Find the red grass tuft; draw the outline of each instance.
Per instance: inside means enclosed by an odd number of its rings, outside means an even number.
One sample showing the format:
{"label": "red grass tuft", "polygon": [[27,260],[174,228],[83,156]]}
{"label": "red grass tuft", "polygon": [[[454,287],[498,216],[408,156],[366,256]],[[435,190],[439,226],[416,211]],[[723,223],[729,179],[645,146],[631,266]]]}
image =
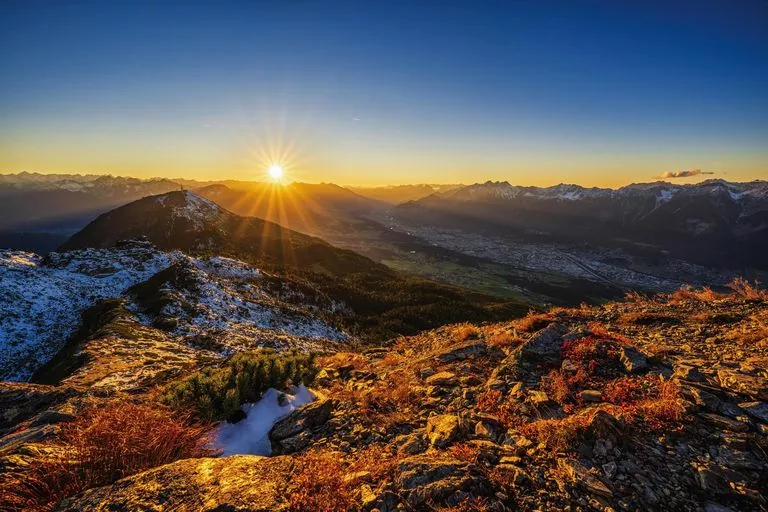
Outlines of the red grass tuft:
{"label": "red grass tuft", "polygon": [[1,506],[3,510],[45,511],[54,509],[58,502],[83,490],[109,484],[121,478],[161,465],[185,458],[209,455],[207,427],[191,424],[188,418],[179,418],[169,409],[158,404],[142,405],[115,402],[80,415],[75,421],[64,424],[58,440],[48,444],[58,449],[59,457],[35,462],[22,472],[7,476],[0,485]]}

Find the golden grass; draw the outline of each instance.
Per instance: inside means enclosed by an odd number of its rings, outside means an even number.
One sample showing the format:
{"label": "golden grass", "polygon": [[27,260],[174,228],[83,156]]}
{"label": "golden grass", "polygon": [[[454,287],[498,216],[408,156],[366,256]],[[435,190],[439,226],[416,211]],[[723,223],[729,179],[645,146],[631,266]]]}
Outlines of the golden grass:
{"label": "golden grass", "polygon": [[528,333],[537,331],[546,327],[557,319],[550,313],[538,313],[531,311],[524,317],[514,322],[516,329],[522,332]]}

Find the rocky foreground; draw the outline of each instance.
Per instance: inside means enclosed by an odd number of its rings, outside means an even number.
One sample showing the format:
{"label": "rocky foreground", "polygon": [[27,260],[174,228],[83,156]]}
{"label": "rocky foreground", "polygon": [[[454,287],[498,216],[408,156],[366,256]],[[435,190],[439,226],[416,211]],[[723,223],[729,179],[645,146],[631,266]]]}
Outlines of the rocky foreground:
{"label": "rocky foreground", "polygon": [[[52,506],[60,510],[307,511],[362,510],[384,512],[398,510],[683,510],[687,511],[768,510],[768,296],[744,285],[729,295],[690,290],[652,298],[636,297],[602,306],[552,310],[508,323],[481,326],[455,325],[392,341],[387,347],[331,354],[320,359],[322,369],[312,385],[319,398],[276,423],[270,434],[274,456],[190,457],[118,479],[114,483],[83,491]],[[3,384],[0,390],[0,467],[6,478],[51,457],[58,433],[89,402],[118,398],[135,403],[151,403],[158,398],[151,387],[132,388],[129,396],[89,390],[70,376],[69,385]]]}

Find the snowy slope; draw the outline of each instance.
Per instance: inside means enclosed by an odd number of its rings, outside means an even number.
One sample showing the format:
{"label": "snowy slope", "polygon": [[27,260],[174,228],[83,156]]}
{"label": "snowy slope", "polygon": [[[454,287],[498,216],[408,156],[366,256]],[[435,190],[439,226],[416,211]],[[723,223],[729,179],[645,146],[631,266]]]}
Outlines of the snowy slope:
{"label": "snowy slope", "polygon": [[171,255],[160,253],[146,247],[139,246],[108,250],[86,250],[62,255],[54,254],[43,264],[38,256],[28,253],[0,251],[0,380],[26,380],[38,368],[52,358],[79,325],[81,312],[100,300],[120,296],[125,289],[148,278],[171,263]]}
{"label": "snowy slope", "polygon": [[57,353],[79,326],[81,312],[103,299],[121,297],[127,299],[127,308],[137,313],[144,323],[149,324],[158,318],[143,313],[130,288],[173,266],[184,270],[184,285],[165,284],[161,292],[170,299],[161,312],[161,316],[174,318],[176,325],[170,332],[183,344],[192,338],[220,331],[239,342],[225,347],[229,352],[243,345],[240,341],[287,335],[299,337],[344,340],[346,335],[310,314],[299,304],[284,304],[259,287],[260,271],[240,261],[219,257],[200,259],[190,257],[178,251],[162,252],[147,242],[134,241],[108,249],[88,249],[50,254],[45,260],[34,254],[15,251],[0,251],[0,380],[25,380]]}

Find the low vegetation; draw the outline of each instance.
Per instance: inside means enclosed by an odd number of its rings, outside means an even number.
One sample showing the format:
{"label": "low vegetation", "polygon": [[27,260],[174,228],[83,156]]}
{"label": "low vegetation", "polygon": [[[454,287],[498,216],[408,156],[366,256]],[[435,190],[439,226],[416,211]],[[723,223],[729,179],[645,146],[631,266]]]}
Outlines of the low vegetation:
{"label": "low vegetation", "polygon": [[162,402],[177,409],[193,411],[196,417],[206,420],[224,420],[232,417],[239,412],[242,404],[258,401],[268,388],[283,389],[290,383],[308,385],[312,383],[318,371],[315,354],[302,354],[298,351],[278,352],[271,349],[262,349],[254,351],[238,353],[221,366],[208,368],[188,376],[167,386],[161,397]]}
{"label": "low vegetation", "polygon": [[356,452],[352,457],[344,457],[342,453],[331,450],[312,450],[296,458],[294,471],[289,489],[289,507],[291,512],[323,512],[355,510],[359,497],[359,486],[364,482],[372,484],[391,479],[394,473],[394,468],[397,458],[390,452],[379,446],[372,446]]}
{"label": "low vegetation", "polygon": [[113,402],[104,406],[84,411],[75,421],[64,424],[57,440],[43,444],[43,450],[52,452],[48,458],[25,467],[20,473],[6,474],[0,482],[3,509],[12,512],[41,512],[53,510],[60,501],[83,490],[108,484],[130,475],[184,458],[205,456],[211,454],[206,447],[209,441],[207,425],[191,422],[188,417],[176,415],[171,409],[156,404],[142,405],[123,402]]}

